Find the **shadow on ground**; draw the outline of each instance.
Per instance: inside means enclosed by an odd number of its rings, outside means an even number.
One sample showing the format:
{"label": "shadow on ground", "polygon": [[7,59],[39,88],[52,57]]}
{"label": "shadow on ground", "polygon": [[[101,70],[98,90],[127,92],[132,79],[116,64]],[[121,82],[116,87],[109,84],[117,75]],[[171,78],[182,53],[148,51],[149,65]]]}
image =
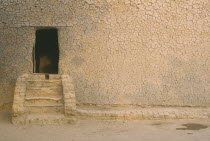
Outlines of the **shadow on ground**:
{"label": "shadow on ground", "polygon": [[201,124],[193,123],[190,123],[186,124],[181,124],[186,127],[182,128],[176,128],[176,130],[199,130],[208,128],[208,126]]}

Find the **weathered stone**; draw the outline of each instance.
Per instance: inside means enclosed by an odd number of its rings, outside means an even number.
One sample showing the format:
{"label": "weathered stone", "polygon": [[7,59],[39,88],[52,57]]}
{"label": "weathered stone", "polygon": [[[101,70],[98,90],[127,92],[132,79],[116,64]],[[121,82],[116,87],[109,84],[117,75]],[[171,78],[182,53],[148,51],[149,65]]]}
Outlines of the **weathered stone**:
{"label": "weathered stone", "polygon": [[[15,124],[52,124],[71,123],[76,120],[71,116],[75,115],[76,105],[75,96],[71,96],[75,93],[62,90],[66,88],[65,83],[69,83],[68,81],[69,77],[62,77],[62,78],[58,75],[50,75],[50,79],[48,81],[43,77],[43,74],[37,75],[36,73],[37,79],[32,75],[28,75],[28,77],[21,77],[17,80],[16,84],[16,88],[13,105],[12,123]],[[38,84],[39,81],[42,85]],[[22,84],[21,88],[19,84]],[[66,81],[61,81],[64,79]],[[56,80],[60,79],[60,81]]]}

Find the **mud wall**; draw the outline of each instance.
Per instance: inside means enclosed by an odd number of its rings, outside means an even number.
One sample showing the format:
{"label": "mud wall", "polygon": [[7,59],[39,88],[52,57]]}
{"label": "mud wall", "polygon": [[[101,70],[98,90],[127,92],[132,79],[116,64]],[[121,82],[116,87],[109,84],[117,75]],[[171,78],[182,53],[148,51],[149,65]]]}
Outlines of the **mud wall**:
{"label": "mud wall", "polygon": [[109,104],[151,106],[210,106],[210,91],[209,87],[210,73],[210,62],[209,58],[210,48],[210,1],[206,0],[48,0],[44,1],[34,0],[0,0],[0,104],[11,102],[13,95],[15,80],[20,74],[32,72],[32,50],[34,45],[36,29],[42,27],[56,27],[59,31],[59,44],[60,50],[59,73],[64,74],[71,74],[74,80],[77,102],[79,104]]}

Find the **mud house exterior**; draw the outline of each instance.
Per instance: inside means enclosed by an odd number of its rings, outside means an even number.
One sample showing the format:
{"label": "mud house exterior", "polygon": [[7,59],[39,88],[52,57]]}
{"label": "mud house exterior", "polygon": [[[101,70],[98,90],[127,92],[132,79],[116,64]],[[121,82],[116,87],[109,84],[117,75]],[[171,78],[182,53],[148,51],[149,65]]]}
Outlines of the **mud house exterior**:
{"label": "mud house exterior", "polygon": [[[0,106],[13,102],[16,80],[24,74],[32,75],[42,77],[42,73],[53,73],[59,75],[70,75],[74,89],[76,103],[78,107],[93,106],[109,106],[111,110],[113,107],[138,107],[145,108],[158,107],[179,109],[182,108],[195,109],[208,118],[209,114],[210,102],[210,89],[209,85],[210,79],[210,0],[47,0],[43,1],[39,0],[0,0]],[[43,68],[48,65],[47,69]]]}

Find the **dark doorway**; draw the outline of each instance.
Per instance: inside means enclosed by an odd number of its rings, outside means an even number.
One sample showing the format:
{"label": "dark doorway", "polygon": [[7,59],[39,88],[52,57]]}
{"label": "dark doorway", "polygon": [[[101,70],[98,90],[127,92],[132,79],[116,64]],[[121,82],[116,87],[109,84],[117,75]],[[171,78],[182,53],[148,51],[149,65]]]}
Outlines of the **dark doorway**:
{"label": "dark doorway", "polygon": [[40,29],[36,31],[36,39],[34,57],[34,73],[41,73],[54,74],[58,74],[58,66],[59,56],[58,37],[58,33],[57,29],[53,29],[55,28],[51,29]]}

